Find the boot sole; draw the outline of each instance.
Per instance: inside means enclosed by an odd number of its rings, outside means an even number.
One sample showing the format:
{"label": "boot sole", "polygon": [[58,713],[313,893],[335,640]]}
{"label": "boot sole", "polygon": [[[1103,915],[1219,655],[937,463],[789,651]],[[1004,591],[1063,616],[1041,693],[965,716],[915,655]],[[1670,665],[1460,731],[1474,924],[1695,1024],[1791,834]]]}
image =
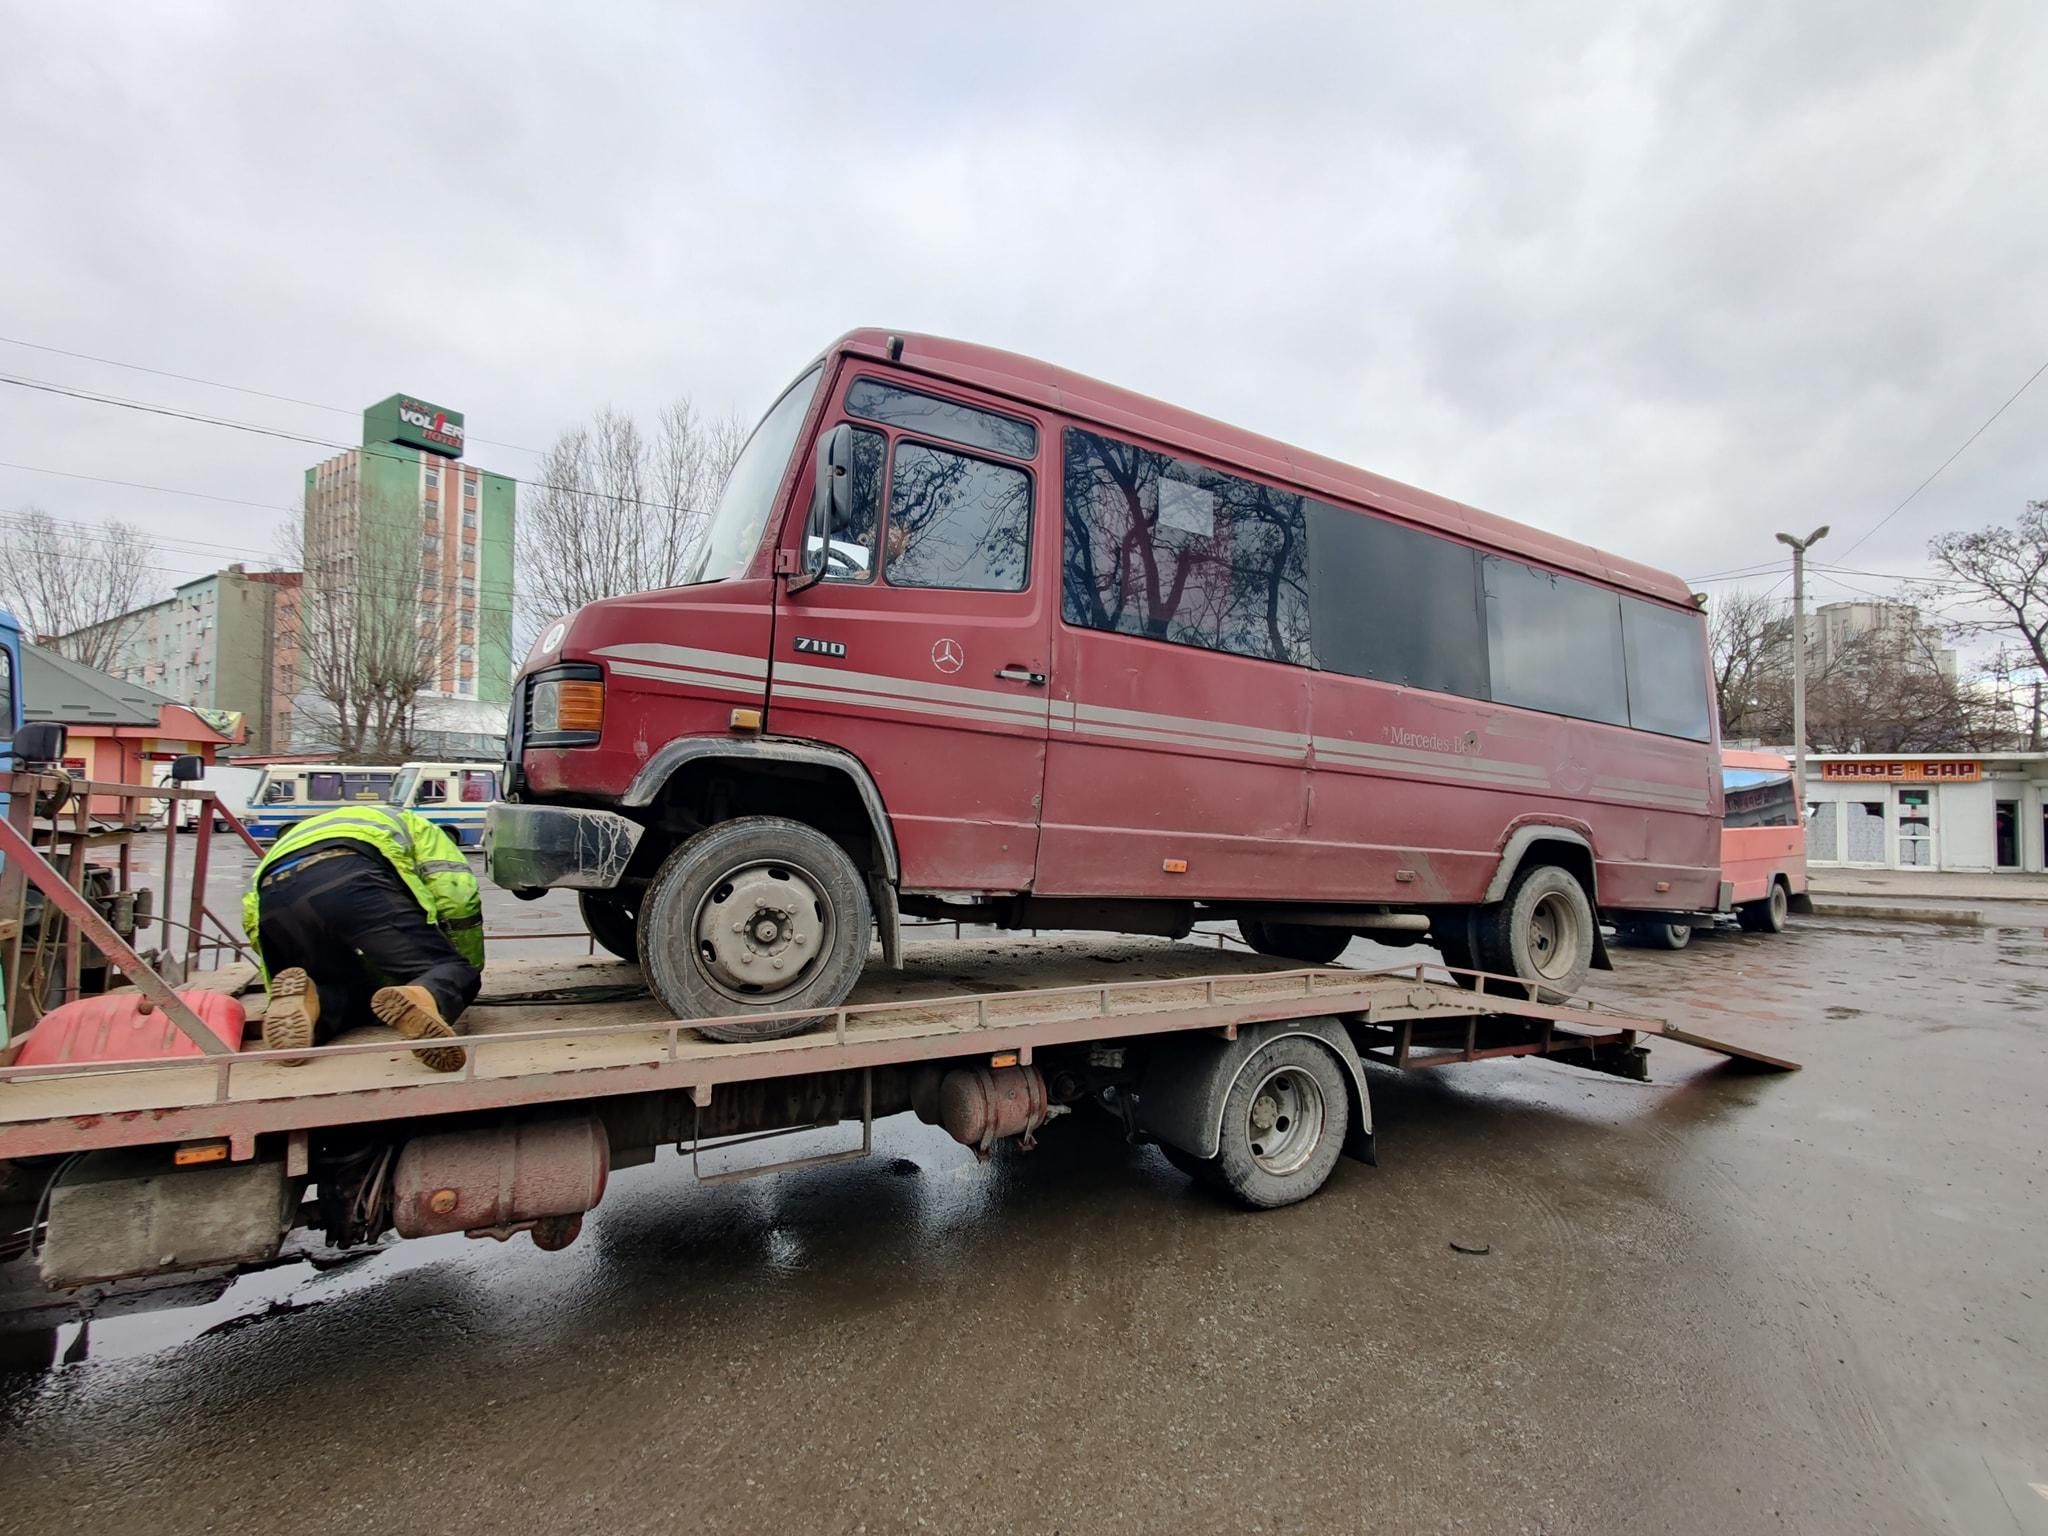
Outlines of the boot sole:
{"label": "boot sole", "polygon": [[[305,1050],[313,1047],[315,1019],[305,1000],[314,990],[309,976],[302,968],[292,967],[279,972],[272,978],[263,1023],[263,1047],[267,1050]],[[308,1057],[284,1059],[278,1064],[289,1067],[307,1065]]]}
{"label": "boot sole", "polygon": [[[374,1016],[409,1041],[453,1039],[456,1035],[447,1023],[414,1003],[396,988],[383,988],[373,995],[371,1006]],[[458,1046],[421,1048],[416,1052],[427,1067],[438,1072],[460,1071],[466,1063],[466,1051]]]}

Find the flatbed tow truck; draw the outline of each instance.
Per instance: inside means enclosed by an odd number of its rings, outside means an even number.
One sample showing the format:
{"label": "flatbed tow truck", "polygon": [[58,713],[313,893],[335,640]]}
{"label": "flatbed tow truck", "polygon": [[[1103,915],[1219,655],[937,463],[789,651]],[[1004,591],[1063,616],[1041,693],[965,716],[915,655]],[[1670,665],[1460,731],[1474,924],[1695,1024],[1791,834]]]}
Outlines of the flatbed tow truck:
{"label": "flatbed tow truck", "polygon": [[[810,1029],[781,1039],[714,1043],[652,1001],[636,967],[606,958],[494,959],[466,1023],[466,1065],[456,1074],[431,1073],[386,1029],[356,1029],[290,1067],[280,1051],[222,1049],[155,971],[86,914],[81,929],[193,1044],[176,1057],[24,1066],[0,1056],[0,1348],[15,1367],[50,1364],[60,1323],[213,1300],[238,1276],[282,1264],[339,1259],[401,1237],[462,1233],[565,1247],[603,1197],[609,1174],[676,1146],[706,1183],[864,1157],[877,1119],[911,1111],[983,1155],[1012,1137],[1028,1148],[1049,1121],[1080,1108],[1105,1112],[1217,1193],[1254,1209],[1286,1205],[1317,1192],[1341,1154],[1375,1162],[1368,1064],[1403,1070],[1521,1056],[1644,1078],[1649,1039],[1671,1038],[1771,1070],[1796,1063],[1585,1001],[1541,1003],[1511,979],[1415,961],[1389,970],[1301,967],[1231,949],[1219,933],[1178,940],[1067,935],[914,941],[894,970],[874,965],[845,1005],[808,1013]],[[849,1128],[845,1150],[717,1172],[698,1166],[701,1152],[832,1126]],[[184,987],[242,994],[252,1026],[264,1005],[252,965],[236,962],[190,976]],[[0,826],[8,859],[66,902],[56,871]]]}

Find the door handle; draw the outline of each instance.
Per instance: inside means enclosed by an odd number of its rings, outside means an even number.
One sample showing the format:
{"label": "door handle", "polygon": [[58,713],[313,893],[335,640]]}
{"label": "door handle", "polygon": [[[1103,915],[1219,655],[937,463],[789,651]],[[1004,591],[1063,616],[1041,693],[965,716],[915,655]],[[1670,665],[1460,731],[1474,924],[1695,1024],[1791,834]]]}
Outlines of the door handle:
{"label": "door handle", "polygon": [[1044,687],[1047,682],[1047,674],[1021,667],[1012,666],[999,669],[994,673],[998,679],[1023,683],[1036,687]]}

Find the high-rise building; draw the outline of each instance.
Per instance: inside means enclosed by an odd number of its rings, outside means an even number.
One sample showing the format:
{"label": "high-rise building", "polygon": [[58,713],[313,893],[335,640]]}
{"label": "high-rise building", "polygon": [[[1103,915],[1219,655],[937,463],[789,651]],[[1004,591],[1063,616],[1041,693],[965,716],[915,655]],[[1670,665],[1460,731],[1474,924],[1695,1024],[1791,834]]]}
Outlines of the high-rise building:
{"label": "high-rise building", "polygon": [[[318,706],[307,703],[308,672],[340,665],[419,666],[422,730],[451,750],[488,750],[488,739],[501,737],[510,681],[515,507],[514,481],[463,461],[463,416],[401,394],[366,409],[362,444],[308,470],[305,477],[304,586],[299,602],[300,720],[317,726]],[[299,746],[315,744],[301,728]]]}

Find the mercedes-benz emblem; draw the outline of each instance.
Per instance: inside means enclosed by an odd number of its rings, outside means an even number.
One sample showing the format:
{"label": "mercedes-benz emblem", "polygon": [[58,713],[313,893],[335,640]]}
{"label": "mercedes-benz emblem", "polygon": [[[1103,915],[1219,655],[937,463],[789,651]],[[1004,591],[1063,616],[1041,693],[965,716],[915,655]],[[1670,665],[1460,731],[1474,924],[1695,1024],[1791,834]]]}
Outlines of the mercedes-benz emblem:
{"label": "mercedes-benz emblem", "polygon": [[931,649],[932,663],[940,673],[950,674],[958,672],[964,663],[964,654],[958,642],[950,637],[938,639]]}

